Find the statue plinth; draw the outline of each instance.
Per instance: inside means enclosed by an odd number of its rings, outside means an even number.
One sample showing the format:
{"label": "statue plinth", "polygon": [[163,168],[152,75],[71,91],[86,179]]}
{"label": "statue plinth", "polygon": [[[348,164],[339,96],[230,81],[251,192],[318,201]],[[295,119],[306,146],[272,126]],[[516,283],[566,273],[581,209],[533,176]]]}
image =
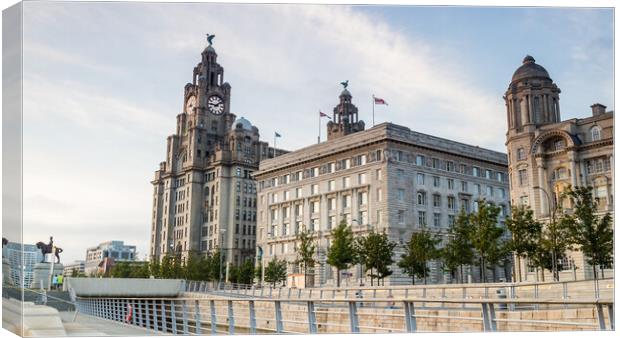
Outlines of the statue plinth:
{"label": "statue plinth", "polygon": [[[58,275],[62,275],[64,271],[64,266],[60,263],[54,263],[52,268],[52,262],[42,262],[34,265],[33,270],[33,280],[30,288],[40,288],[47,289],[50,285],[53,276]],[[50,258],[54,259],[53,257]]]}

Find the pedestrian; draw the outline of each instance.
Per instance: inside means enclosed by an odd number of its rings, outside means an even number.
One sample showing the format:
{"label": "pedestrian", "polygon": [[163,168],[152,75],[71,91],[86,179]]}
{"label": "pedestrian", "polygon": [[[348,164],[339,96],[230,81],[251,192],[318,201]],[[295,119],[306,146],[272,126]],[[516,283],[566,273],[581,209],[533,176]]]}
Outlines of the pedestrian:
{"label": "pedestrian", "polygon": [[51,289],[56,289],[58,282],[58,275],[54,275],[52,279],[52,285]]}
{"label": "pedestrian", "polygon": [[59,290],[62,290],[63,283],[64,277],[61,273],[59,276],[58,274],[57,281],[57,286]]}

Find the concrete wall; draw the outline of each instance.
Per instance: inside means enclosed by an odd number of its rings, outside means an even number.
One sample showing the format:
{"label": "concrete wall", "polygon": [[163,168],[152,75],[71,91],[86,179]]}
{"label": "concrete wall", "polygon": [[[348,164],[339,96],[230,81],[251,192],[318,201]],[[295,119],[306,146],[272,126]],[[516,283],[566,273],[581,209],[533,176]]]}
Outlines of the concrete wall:
{"label": "concrete wall", "polygon": [[142,279],[134,278],[130,279],[114,278],[66,278],[64,286],[65,290],[74,289],[77,296],[134,297],[175,297],[181,292],[183,284],[183,280],[147,279]]}

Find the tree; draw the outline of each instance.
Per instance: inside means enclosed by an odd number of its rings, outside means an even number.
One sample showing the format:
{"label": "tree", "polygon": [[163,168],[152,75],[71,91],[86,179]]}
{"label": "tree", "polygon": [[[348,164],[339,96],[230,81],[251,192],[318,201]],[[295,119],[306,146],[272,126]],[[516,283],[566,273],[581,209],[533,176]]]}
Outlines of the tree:
{"label": "tree", "polygon": [[478,200],[478,211],[470,214],[469,219],[470,226],[469,239],[479,259],[481,274],[481,280],[486,283],[486,277],[487,263],[494,264],[505,250],[503,248],[504,244],[501,238],[504,232],[503,228],[497,226],[497,219],[499,214],[500,208],[483,200]]}
{"label": "tree", "polygon": [[155,278],[160,278],[162,277],[162,273],[161,266],[159,259],[155,258],[156,257],[151,257],[149,265],[149,269],[150,275],[151,275]]}
{"label": "tree", "polygon": [[518,278],[520,283],[522,281],[521,262],[521,258],[530,257],[534,257],[535,255],[543,227],[541,223],[534,220],[533,217],[533,211],[527,206],[522,205],[512,208],[511,217],[506,220],[506,227],[510,232],[512,237],[508,244],[508,249],[514,252],[517,260]]}
{"label": "tree", "polygon": [[297,239],[299,241],[299,245],[296,249],[297,254],[297,258],[294,263],[298,265],[303,270],[304,276],[305,285],[309,287],[308,278],[308,269],[314,267],[316,262],[315,258],[316,246],[311,236],[308,232],[304,230],[298,234]]}
{"label": "tree", "polygon": [[250,260],[246,260],[245,262],[240,265],[237,269],[237,283],[244,284],[252,284],[253,280],[254,272],[254,265],[252,261]]}
{"label": "tree", "polygon": [[[392,272],[388,267],[395,262],[392,257],[396,243],[389,240],[388,236],[385,232],[378,234],[373,231],[364,237],[359,237],[355,239],[354,248],[356,260],[355,261],[364,267],[364,274],[370,269],[371,285],[375,285],[373,283],[375,277],[380,280],[392,274]],[[376,273],[372,273],[374,268]]]}
{"label": "tree", "polygon": [[73,268],[71,272],[71,277],[78,277],[78,269],[74,268]]}
{"label": "tree", "polygon": [[439,257],[439,252],[436,246],[441,240],[431,234],[429,231],[424,230],[420,232],[414,232],[405,246],[405,253],[401,255],[401,259],[398,264],[401,269],[412,278],[412,282],[415,286],[415,277],[423,278],[426,285],[427,281],[427,275],[429,270],[427,266],[428,261]]}
{"label": "tree", "polygon": [[464,280],[463,265],[471,265],[473,262],[474,254],[471,243],[469,239],[469,233],[470,229],[469,224],[469,217],[463,208],[450,228],[448,234],[448,241],[442,250],[440,250],[440,257],[444,264],[444,269],[448,271],[454,279],[455,271],[460,267],[460,280],[462,284]]}
{"label": "tree", "polygon": [[351,227],[347,225],[344,218],[337,227],[331,230],[332,243],[327,252],[327,263],[337,269],[337,286],[340,287],[341,274],[341,270],[348,269],[351,264],[355,261],[355,256],[353,242],[353,236]]}
{"label": "tree", "polygon": [[[607,266],[613,263],[613,236],[612,219],[609,211],[602,217],[596,216],[597,206],[597,202],[593,199],[592,192],[592,187],[577,187],[568,191],[567,194],[574,206],[574,215],[564,218],[570,233],[571,241],[575,244],[579,245],[580,249],[587,258],[586,262],[593,267],[595,281],[597,278],[597,266]],[[604,279],[604,273],[601,267],[602,276]]]}
{"label": "tree", "polygon": [[267,265],[265,269],[265,275],[264,277],[266,282],[271,283],[275,288],[276,283],[282,282],[286,280],[287,274],[287,268],[286,264],[287,264],[285,260],[280,260],[275,256]]}

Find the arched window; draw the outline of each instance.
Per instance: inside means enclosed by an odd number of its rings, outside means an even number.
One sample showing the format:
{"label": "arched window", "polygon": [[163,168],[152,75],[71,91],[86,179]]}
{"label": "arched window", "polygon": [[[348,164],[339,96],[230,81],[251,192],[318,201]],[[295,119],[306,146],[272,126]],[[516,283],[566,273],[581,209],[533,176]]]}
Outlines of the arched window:
{"label": "arched window", "polygon": [[593,141],[597,141],[601,139],[601,130],[599,126],[595,126],[591,128],[591,140]]}

